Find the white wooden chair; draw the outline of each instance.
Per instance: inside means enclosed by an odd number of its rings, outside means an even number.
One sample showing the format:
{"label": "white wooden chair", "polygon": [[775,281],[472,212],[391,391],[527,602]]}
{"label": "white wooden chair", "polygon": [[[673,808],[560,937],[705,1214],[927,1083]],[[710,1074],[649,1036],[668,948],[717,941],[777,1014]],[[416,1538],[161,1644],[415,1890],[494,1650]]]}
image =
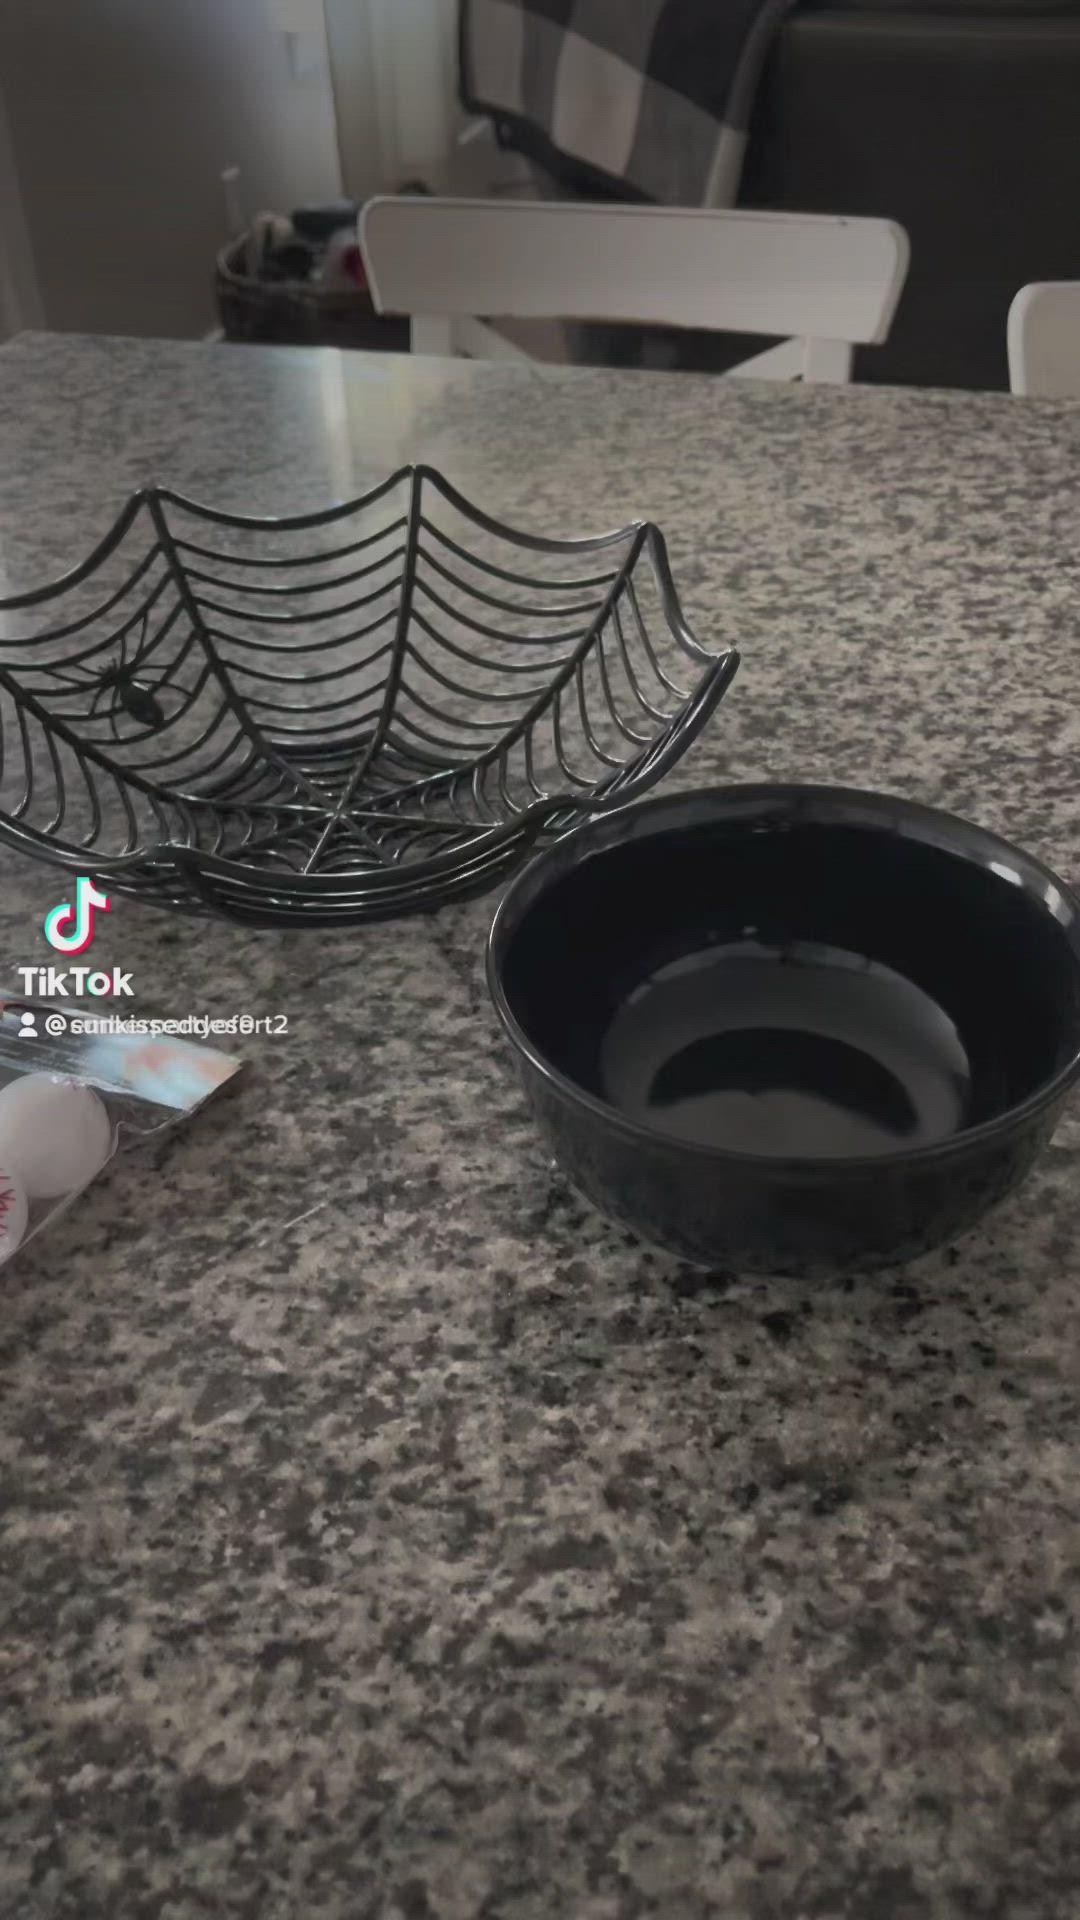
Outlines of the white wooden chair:
{"label": "white wooden chair", "polygon": [[522,351],[473,316],[656,323],[780,337],[783,342],[730,369],[739,376],[830,382],[849,380],[853,345],[885,340],[907,271],[910,247],[902,227],[884,219],[589,203],[389,197],[371,200],[362,213],[359,236],[376,308],[411,315],[413,351],[524,359]]}
{"label": "white wooden chair", "polygon": [[1080,281],[1026,284],[1013,299],[1008,316],[1007,337],[1010,383],[1013,394],[1048,397],[1080,397]]}

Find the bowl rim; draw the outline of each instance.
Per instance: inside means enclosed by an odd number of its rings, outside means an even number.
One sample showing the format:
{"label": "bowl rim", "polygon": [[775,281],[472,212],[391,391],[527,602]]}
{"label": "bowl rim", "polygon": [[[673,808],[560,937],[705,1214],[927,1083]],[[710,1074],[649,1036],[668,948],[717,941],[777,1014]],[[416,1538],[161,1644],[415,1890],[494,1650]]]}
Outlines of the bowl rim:
{"label": "bowl rim", "polygon": [[[632,837],[653,838],[647,827],[636,836],[632,823],[711,804],[724,809],[775,807],[778,819],[796,810],[811,818],[815,809],[865,815],[867,826],[891,818],[925,830],[916,837],[962,858],[974,853],[1007,855],[1015,864],[1029,898],[1041,891],[1045,909],[1069,938],[1080,975],[1080,901],[1071,886],[1046,864],[1002,836],[949,811],[880,790],[810,783],[757,782],[692,788],[645,799],[572,828],[528,863],[514,878],[497,907],[486,942],[486,975],[489,992],[500,1020],[515,1048],[554,1090],[633,1142],[678,1155],[688,1154],[720,1166],[768,1169],[780,1174],[844,1177],[847,1173],[896,1168],[964,1156],[972,1147],[1012,1133],[1063,1095],[1080,1074],[1080,1045],[1054,1075],[1013,1107],[943,1139],[883,1153],[844,1156],[764,1155],[687,1140],[634,1119],[583,1087],[545,1058],[517,1020],[503,984],[501,960],[516,923],[552,882],[614,846],[624,844],[628,826]],[[844,824],[864,824],[854,817]]]}

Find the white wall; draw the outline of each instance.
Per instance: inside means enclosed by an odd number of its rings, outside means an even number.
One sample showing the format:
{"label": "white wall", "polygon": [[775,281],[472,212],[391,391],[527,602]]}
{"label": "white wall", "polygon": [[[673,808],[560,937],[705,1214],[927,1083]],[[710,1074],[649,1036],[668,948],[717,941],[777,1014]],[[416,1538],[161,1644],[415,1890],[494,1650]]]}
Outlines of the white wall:
{"label": "white wall", "polygon": [[437,190],[450,184],[455,136],[463,121],[456,97],[457,75],[456,42],[457,0],[324,0],[343,174],[348,193],[361,200],[376,192],[394,191],[408,179],[420,178]]}
{"label": "white wall", "polygon": [[291,205],[341,192],[341,174],[321,0],[0,0],[0,73],[6,97],[9,137],[46,326],[90,331],[196,336],[215,324],[212,285],[214,255],[224,236],[220,172],[233,161],[241,167],[249,208]]}

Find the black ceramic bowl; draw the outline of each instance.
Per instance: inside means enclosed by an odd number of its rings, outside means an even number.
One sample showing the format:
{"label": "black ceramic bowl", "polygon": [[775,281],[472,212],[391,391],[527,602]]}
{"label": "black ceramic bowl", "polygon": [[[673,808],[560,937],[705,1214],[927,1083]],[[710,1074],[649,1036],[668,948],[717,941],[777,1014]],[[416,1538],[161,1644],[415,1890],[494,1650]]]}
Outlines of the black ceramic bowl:
{"label": "black ceramic bowl", "polygon": [[1080,909],[1064,882],[1011,844],[947,814],[889,796],[825,788],[754,786],[665,797],[591,823],[555,844],[514,882],[495,918],[487,954],[491,994],[518,1054],[530,1100],[564,1170],[607,1213],[656,1243],[700,1263],[776,1273],[836,1273],[904,1261],[959,1234],[1022,1179],[1051,1133],[1080,1064]]}

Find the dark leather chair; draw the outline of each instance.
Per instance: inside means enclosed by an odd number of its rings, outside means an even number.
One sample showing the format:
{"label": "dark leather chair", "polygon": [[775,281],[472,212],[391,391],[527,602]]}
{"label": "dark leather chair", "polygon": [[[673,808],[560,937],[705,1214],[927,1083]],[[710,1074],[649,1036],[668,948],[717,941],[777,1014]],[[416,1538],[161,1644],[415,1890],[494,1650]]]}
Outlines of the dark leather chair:
{"label": "dark leather chair", "polygon": [[740,203],[762,207],[887,215],[905,226],[913,248],[909,276],[887,344],[857,355],[856,377],[869,381],[979,388],[1007,387],[1005,321],[1012,296],[1029,280],[1080,279],[1080,0],[1040,0],[1036,9],[948,0],[947,11],[912,13],[887,0],[834,1],[826,8],[795,12],[783,27],[764,72],[751,128]]}

